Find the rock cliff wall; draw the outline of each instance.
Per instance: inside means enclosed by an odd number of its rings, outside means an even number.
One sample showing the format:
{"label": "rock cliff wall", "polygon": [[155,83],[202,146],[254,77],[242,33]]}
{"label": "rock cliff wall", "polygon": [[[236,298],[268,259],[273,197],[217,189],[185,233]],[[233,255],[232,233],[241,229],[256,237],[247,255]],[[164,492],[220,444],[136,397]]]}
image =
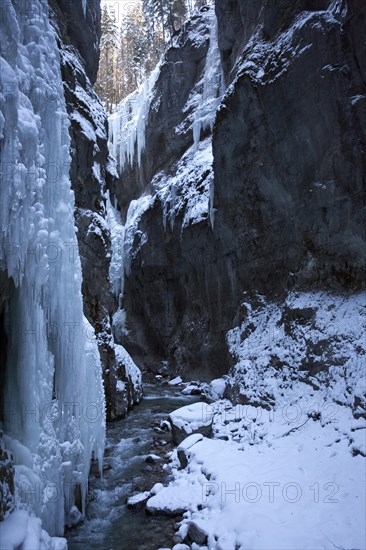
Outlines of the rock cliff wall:
{"label": "rock cliff wall", "polygon": [[149,100],[143,153],[139,164],[136,142],[133,159],[119,166],[120,176],[112,190],[125,217],[131,200],[147,195],[127,213],[126,234],[130,234],[125,283],[124,304],[129,332],[124,342],[139,364],[158,369],[165,360],[171,369],[192,377],[211,378],[227,372],[230,364],[226,338],[227,331],[243,321],[245,313],[240,306],[244,293],[258,291],[272,300],[282,301],[290,289],[321,289],[339,293],[362,288],[365,271],[365,233],[363,223],[365,196],[365,43],[362,32],[365,19],[365,4],[361,1],[275,1],[230,0],[216,3],[218,38],[225,88],[212,131],[207,127],[201,132],[199,145],[195,144],[195,117],[204,99],[204,81],[207,85],[211,19],[209,11],[203,10],[184,27],[165,55]]}

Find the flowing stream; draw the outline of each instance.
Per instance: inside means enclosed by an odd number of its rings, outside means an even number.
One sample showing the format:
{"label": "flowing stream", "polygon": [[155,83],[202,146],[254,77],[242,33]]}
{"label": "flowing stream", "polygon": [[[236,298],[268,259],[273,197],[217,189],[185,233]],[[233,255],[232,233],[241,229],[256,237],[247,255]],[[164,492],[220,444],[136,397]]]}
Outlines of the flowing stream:
{"label": "flowing stream", "polygon": [[168,461],[164,458],[163,462],[153,465],[148,464],[145,460],[150,453],[164,457],[167,451],[173,448],[170,432],[160,433],[158,429],[160,422],[165,419],[170,412],[182,406],[200,400],[196,397],[183,396],[178,388],[157,384],[144,384],[144,398],[140,404],[132,410],[126,419],[111,423],[107,427],[107,435],[105,459],[105,471],[102,479],[92,475],[90,481],[90,493],[92,497],[87,510],[87,520],[82,524],[66,532],[69,550],[156,550],[161,547],[171,547],[174,533],[176,518],[146,515],[144,508],[131,510],[126,507],[126,499],[134,491],[150,490],[155,483],[160,482],[165,483],[169,478],[169,472],[162,466]]}

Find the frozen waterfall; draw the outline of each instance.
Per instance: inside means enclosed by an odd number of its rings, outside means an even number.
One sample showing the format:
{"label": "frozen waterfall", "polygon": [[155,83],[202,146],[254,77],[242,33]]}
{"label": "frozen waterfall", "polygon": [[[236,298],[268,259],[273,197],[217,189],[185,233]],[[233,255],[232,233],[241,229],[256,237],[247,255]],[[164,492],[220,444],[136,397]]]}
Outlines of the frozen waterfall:
{"label": "frozen waterfall", "polygon": [[8,351],[4,397],[4,427],[7,445],[13,453],[16,469],[16,487],[18,504],[41,518],[45,529],[52,535],[62,535],[65,523],[71,524],[84,515],[90,463],[92,456],[102,462],[105,428],[105,410],[101,366],[94,331],[84,318],[81,289],[81,268],[74,222],[74,195],[70,187],[69,172],[70,166],[68,125],[56,38],[49,21],[47,0],[32,0],[32,2],[2,2],[2,17],[0,22],[1,48],[0,138],[2,170],[0,196],[1,233],[0,244],[0,269],[13,279],[15,288],[6,307],[5,326],[8,338]]}
{"label": "frozen waterfall", "polygon": [[160,71],[160,64],[158,64],[145,82],[141,85],[139,89],[132,93],[118,105],[117,110],[109,117],[109,129],[110,149],[117,162],[119,172],[122,171],[127,162],[131,164],[133,163],[137,147],[137,155],[138,163],[140,166],[141,156],[145,146],[145,134],[147,118],[153,95],[153,90]]}
{"label": "frozen waterfall", "polygon": [[223,71],[221,62],[220,51],[218,44],[218,37],[217,18],[214,9],[211,9],[209,13],[209,21],[210,29],[209,44],[203,76],[200,83],[202,91],[198,100],[198,105],[194,112],[192,129],[195,149],[197,149],[201,135],[201,131],[209,127],[212,130],[217,110],[220,104],[225,88]]}

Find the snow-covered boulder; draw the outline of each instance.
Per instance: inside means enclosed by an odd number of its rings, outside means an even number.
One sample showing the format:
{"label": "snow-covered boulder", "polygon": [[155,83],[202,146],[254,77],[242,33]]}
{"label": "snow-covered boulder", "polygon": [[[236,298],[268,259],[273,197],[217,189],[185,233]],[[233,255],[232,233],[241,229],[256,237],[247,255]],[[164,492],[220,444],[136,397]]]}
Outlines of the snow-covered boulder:
{"label": "snow-covered boulder", "polygon": [[182,378],[179,376],[176,377],[168,382],[169,385],[174,386],[178,385],[182,383]]}
{"label": "snow-covered boulder", "polygon": [[218,378],[213,380],[212,380],[208,387],[209,388],[206,390],[207,396],[213,400],[223,399],[226,389],[226,382],[225,378]]}
{"label": "snow-covered boulder", "polygon": [[144,491],[146,492],[135,493],[137,494],[132,495],[128,498],[126,503],[127,507],[127,508],[134,509],[142,509],[145,504],[150,496],[150,491]]}
{"label": "snow-covered boulder", "polygon": [[176,444],[180,444],[186,437],[192,434],[201,434],[207,437],[210,437],[212,429],[213,413],[210,406],[206,403],[202,402],[198,402],[180,408],[170,413],[169,417],[172,427],[172,436],[173,440]]}
{"label": "snow-covered boulder", "polygon": [[188,465],[189,459],[189,451],[195,444],[203,439],[203,434],[197,433],[189,436],[178,446],[177,451],[177,455],[181,465],[183,469]]}
{"label": "snow-covered boulder", "polygon": [[201,546],[205,545],[207,541],[208,535],[204,530],[203,528],[199,526],[196,522],[192,521],[191,521],[188,528],[188,536],[189,540]]}
{"label": "snow-covered boulder", "polygon": [[159,487],[157,492],[147,501],[146,508],[146,512],[150,515],[161,515],[174,517],[182,515],[185,511],[202,505],[203,492],[202,491],[202,484],[195,479],[193,482],[186,483],[185,478],[180,478],[167,487]]}

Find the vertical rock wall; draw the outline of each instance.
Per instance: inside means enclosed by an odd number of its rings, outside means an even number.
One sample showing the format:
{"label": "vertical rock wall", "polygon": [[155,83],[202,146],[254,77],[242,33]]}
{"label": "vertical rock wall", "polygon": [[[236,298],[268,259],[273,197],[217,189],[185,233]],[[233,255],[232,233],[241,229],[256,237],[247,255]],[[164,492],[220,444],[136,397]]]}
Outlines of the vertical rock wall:
{"label": "vertical rock wall", "polygon": [[[164,57],[147,118],[145,150],[140,167],[136,161],[124,167],[112,188],[123,213],[127,211],[130,200],[146,194],[152,194],[151,204],[135,222],[130,268],[125,281],[125,304],[129,334],[125,344],[141,364],[159,368],[161,361],[167,360],[171,369],[192,377],[211,378],[228,371],[226,332],[241,322],[244,314],[240,306],[245,291],[257,291],[274,300],[282,301],[289,289],[322,289],[338,292],[358,289],[363,286],[365,271],[365,230],[363,225],[365,197],[365,43],[362,29],[365,23],[365,3],[361,0],[313,1],[219,0],[215,5],[218,24],[218,40],[227,89],[218,111],[212,135],[213,168],[209,170],[203,161],[197,169],[188,152],[193,142],[192,113],[198,107],[194,99],[205,65],[204,26],[209,24],[205,10],[186,24]],[[188,210],[196,193],[202,193],[196,204],[210,204],[206,215],[186,223]],[[186,186],[179,184],[183,164],[187,168]],[[210,133],[209,128],[201,139],[201,147]],[[211,181],[207,200],[205,182]],[[183,110],[183,120],[174,116]],[[210,33],[206,30],[206,51]],[[169,82],[175,83],[172,95]],[[193,65],[189,59],[200,59]],[[190,91],[182,83],[190,83]]]}

